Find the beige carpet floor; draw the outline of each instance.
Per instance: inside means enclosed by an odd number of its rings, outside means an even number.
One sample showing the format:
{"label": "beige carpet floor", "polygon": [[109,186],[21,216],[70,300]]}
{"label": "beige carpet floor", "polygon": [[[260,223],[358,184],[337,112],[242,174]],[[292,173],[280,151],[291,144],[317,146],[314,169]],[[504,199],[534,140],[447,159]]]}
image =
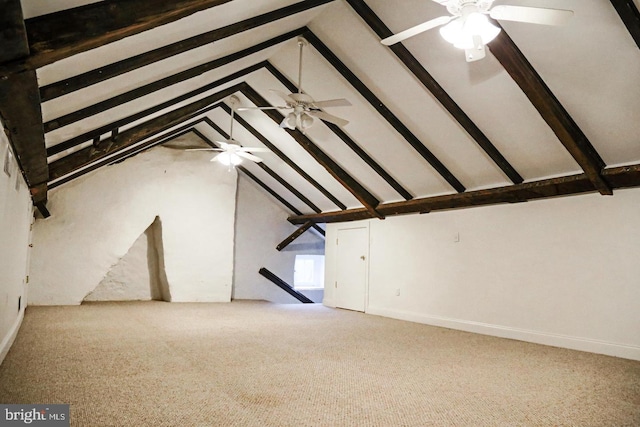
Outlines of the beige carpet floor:
{"label": "beige carpet floor", "polygon": [[640,362],[467,333],[312,305],[286,305],[238,301],[228,304],[188,304],[153,302],[121,303],[92,303],[74,307],[29,307],[15,343],[0,368],[0,403],[70,403],[72,426],[640,426]]}

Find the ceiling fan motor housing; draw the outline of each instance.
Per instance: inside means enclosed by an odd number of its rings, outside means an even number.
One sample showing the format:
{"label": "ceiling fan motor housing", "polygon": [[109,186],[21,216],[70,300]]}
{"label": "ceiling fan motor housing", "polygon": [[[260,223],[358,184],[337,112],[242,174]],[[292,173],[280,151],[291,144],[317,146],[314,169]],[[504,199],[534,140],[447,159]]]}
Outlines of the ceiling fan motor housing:
{"label": "ceiling fan motor housing", "polygon": [[449,0],[445,2],[440,2],[441,4],[446,5],[447,9],[452,15],[457,16],[465,16],[471,13],[476,12],[483,13],[487,13],[493,2],[493,0]]}

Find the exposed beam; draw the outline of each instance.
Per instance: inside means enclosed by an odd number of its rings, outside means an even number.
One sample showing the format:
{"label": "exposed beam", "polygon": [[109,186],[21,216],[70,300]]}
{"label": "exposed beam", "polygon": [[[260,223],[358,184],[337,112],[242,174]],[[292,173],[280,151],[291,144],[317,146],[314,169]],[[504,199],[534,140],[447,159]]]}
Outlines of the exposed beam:
{"label": "exposed beam", "polygon": [[0,50],[0,64],[9,61],[15,60],[29,55],[29,47],[23,17],[20,0],[0,0],[0,27],[0,46],[3,46]]}
{"label": "exposed beam", "polygon": [[[409,51],[404,45],[398,43],[389,47],[396,56],[419,81],[467,132],[502,171],[513,183],[523,182],[523,178],[519,174],[479,128],[475,124],[422,65]],[[367,24],[379,38],[384,39],[394,34],[363,0],[346,0],[349,4]]]}
{"label": "exposed beam", "polygon": [[176,0],[169,2],[160,2],[153,0],[106,0],[31,18],[25,21],[30,46],[31,56],[28,61],[31,66],[37,68],[65,58],[124,38],[183,18],[197,12],[229,2],[231,0]]}
{"label": "exposed beam", "polygon": [[[299,144],[342,185],[362,203],[364,207],[377,217],[383,218],[375,209],[379,202],[373,195],[352,177],[339,165],[325,153],[300,131],[296,129],[285,129],[290,136]],[[258,106],[267,107],[273,107],[261,95],[248,85],[242,91],[245,96],[253,103]],[[261,110],[272,119],[276,123],[281,123],[284,117],[281,113],[274,109]]]}
{"label": "exposed beam", "polygon": [[306,223],[307,221],[311,221],[315,223],[329,223],[346,222],[370,219],[375,218],[365,208],[357,208],[355,209],[350,209],[342,211],[328,212],[324,212],[320,214],[314,214],[293,216],[288,218],[289,222],[297,225]]}
{"label": "exposed beam", "polygon": [[[36,188],[40,185],[46,183],[48,179],[48,170],[39,95],[35,70],[12,75],[5,80],[0,80],[0,117],[3,123],[5,132],[14,150],[17,161],[30,189]],[[40,191],[36,193],[32,192],[33,203],[46,202],[46,191]]]}
{"label": "exposed beam", "polygon": [[291,243],[299,237],[306,231],[315,224],[311,221],[307,221],[286,238],[280,243],[276,247],[277,250],[280,251],[285,248]]}
{"label": "exposed beam", "polygon": [[[35,71],[29,71],[20,73],[0,79],[0,119],[21,171],[30,190],[32,202],[46,210],[48,170],[39,93],[37,79]],[[0,62],[15,60],[28,55],[29,50],[20,0],[0,0],[0,47]]]}
{"label": "exposed beam", "polygon": [[141,86],[70,113],[51,120],[45,123],[44,127],[46,132],[62,127],[107,110],[137,99],[155,92],[198,76],[230,63],[288,40],[302,33],[303,29],[298,29],[260,43],[251,47],[180,72]]}
{"label": "exposed beam", "polygon": [[[317,206],[308,198],[279,175],[263,162],[258,162],[257,166],[264,170],[269,175],[294,195],[312,210],[317,213],[321,212],[321,209]],[[227,133],[214,122],[207,117],[204,120],[207,124],[226,139],[229,139],[229,134]]]}
{"label": "exposed beam", "polygon": [[[56,90],[57,96],[86,87],[122,74],[173,56],[258,27],[328,3],[334,0],[306,0],[267,13],[250,18],[198,35],[101,67],[56,83],[58,87]],[[2,66],[0,67],[0,76],[3,72]],[[12,70],[4,70],[5,73]]]}
{"label": "exposed beam", "polygon": [[144,143],[116,153],[115,155],[91,164],[90,166],[65,176],[65,177],[49,184],[49,188],[55,188],[71,181],[100,168],[117,162],[125,160],[141,152],[163,143],[169,140],[185,134],[191,131],[193,127],[203,119],[199,119],[194,122],[189,123],[160,136],[149,140]]}
{"label": "exposed beam", "polygon": [[301,293],[297,291],[290,285],[285,282],[273,273],[265,268],[260,268],[259,273],[270,281],[275,284],[298,300],[303,303],[312,303],[314,302]]}
{"label": "exposed beam", "polygon": [[209,107],[213,104],[241,89],[244,84],[238,84],[169,112],[161,116],[148,120],[142,124],[126,130],[120,134],[117,141],[111,141],[105,148],[90,146],[79,150],[67,156],[53,162],[50,166],[50,180],[55,180],[113,153],[126,148],[151,136],[175,126],[188,119],[189,115],[201,114],[203,109]]}
{"label": "exposed beam", "polygon": [[51,215],[49,211],[46,206],[46,203],[44,202],[36,202],[35,205],[38,211],[39,211],[43,218],[49,218]]}
{"label": "exposed beam", "polygon": [[636,5],[633,0],[611,0],[612,4],[618,13],[628,30],[633,39],[640,49],[640,13]]}
{"label": "exposed beam", "polygon": [[[329,122],[324,121],[322,122],[350,148],[384,180],[406,200],[411,200],[414,196],[398,182],[348,135],[341,127]],[[292,92],[297,92],[297,88],[295,84],[289,80],[286,76],[271,64],[267,62],[266,67],[285,87]]]}
{"label": "exposed beam", "polygon": [[496,39],[487,45],[492,53],[522,90],[565,147],[601,194],[606,195],[612,194],[612,190],[601,176],[601,171],[606,165],[591,143],[569,114],[506,32],[502,29]]}
{"label": "exposed beam", "polygon": [[[137,99],[182,81],[182,72],[177,75],[173,75],[155,82],[147,84],[94,104],[56,118],[44,123],[44,129],[45,133],[49,132],[76,122],[118,106]],[[242,77],[263,67],[265,63],[258,63],[237,72],[233,73],[226,77],[215,82],[182,95],[180,99],[187,99],[210,89],[212,85],[220,85],[219,81],[230,81],[236,78]],[[227,63],[228,56],[219,60],[213,61],[216,67]],[[186,75],[190,75],[192,70],[185,71]],[[211,62],[204,65],[212,66]],[[242,57],[235,57],[235,55],[230,55],[238,59]]]}
{"label": "exposed beam", "polygon": [[[268,148],[284,162],[288,165],[303,178],[341,209],[346,209],[346,206],[313,178],[285,154],[276,146],[256,129],[252,126],[236,112],[234,118],[248,131]],[[222,108],[228,113],[230,114],[231,110],[226,104],[222,104]]]}
{"label": "exposed beam", "polygon": [[[428,212],[499,204],[504,203],[516,203],[539,199],[595,192],[598,191],[585,173],[512,185],[491,189],[472,191],[461,194],[456,194],[423,198],[400,202],[386,203],[379,205],[378,210],[386,216]],[[605,169],[602,174],[610,187],[615,189],[622,188],[640,187],[640,165],[634,165]],[[295,224],[303,224],[310,220],[316,223],[343,222],[370,218],[363,209],[352,209],[334,213],[325,213],[290,217],[289,221]]]}
{"label": "exposed beam", "polygon": [[395,116],[373,92],[334,54],[330,50],[316,35],[309,31],[303,35],[313,46],[370,104],[394,128],[442,177],[446,181],[458,192],[462,192],[466,189],[462,184],[411,131]]}
{"label": "exposed beam", "polygon": [[199,88],[147,109],[126,117],[89,131],[48,148],[47,153],[48,157],[54,155],[90,140],[94,140],[116,128],[120,128],[143,118],[187,100],[193,97],[245,76],[263,67],[264,63],[259,63],[229,75]]}

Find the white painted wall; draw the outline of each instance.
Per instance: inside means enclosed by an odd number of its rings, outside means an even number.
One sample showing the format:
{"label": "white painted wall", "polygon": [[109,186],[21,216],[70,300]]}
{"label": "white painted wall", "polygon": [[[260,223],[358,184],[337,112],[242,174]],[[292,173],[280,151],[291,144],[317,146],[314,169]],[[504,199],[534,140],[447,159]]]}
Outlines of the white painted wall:
{"label": "white painted wall", "polygon": [[[26,185],[19,171],[15,158],[9,165],[10,177],[4,171],[4,162],[9,147],[7,138],[4,132],[0,132],[0,364],[4,358],[14,340],[22,320],[26,303],[26,277],[28,273],[28,248],[30,236],[30,226],[32,219],[32,207],[30,195]],[[18,309],[18,299],[22,308]]]}
{"label": "white painted wall", "polygon": [[[46,220],[37,219],[33,231],[32,280],[29,296],[29,304],[78,304],[98,285],[158,216],[162,223],[162,240],[166,275],[172,301],[230,301],[233,267],[233,238],[237,174],[209,162],[210,154],[189,152],[162,147],[157,147],[118,164],[103,168],[50,191],[48,207],[52,216]],[[195,138],[188,133],[184,138]]]}
{"label": "white painted wall", "polygon": [[[509,205],[493,206],[367,221],[370,227],[370,254],[367,313],[380,315],[446,327],[640,360],[640,190],[617,190],[614,196],[586,195]],[[328,285],[335,280],[335,238],[338,229],[354,224],[330,224],[327,229],[325,305],[334,306],[333,289]]]}
{"label": "white painted wall", "polygon": [[[324,240],[313,231],[309,230],[280,252],[275,249],[278,244],[296,230],[296,226],[290,224],[286,220],[290,213],[281,207],[274,199],[241,173],[238,185],[235,252],[234,299],[256,299],[282,303],[299,303],[297,300],[259,274],[259,269],[265,267],[292,286],[295,254],[324,254]],[[305,295],[315,302],[322,302],[322,291],[302,291]]]}

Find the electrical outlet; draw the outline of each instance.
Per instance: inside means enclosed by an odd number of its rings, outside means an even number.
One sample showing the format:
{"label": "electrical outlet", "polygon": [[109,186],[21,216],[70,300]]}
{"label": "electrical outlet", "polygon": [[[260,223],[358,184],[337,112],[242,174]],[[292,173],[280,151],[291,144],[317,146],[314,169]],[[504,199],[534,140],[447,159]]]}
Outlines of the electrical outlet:
{"label": "electrical outlet", "polygon": [[456,232],[454,235],[454,242],[460,242],[460,236],[459,232]]}
{"label": "electrical outlet", "polygon": [[400,288],[397,288],[396,291],[396,296],[400,296]]}

